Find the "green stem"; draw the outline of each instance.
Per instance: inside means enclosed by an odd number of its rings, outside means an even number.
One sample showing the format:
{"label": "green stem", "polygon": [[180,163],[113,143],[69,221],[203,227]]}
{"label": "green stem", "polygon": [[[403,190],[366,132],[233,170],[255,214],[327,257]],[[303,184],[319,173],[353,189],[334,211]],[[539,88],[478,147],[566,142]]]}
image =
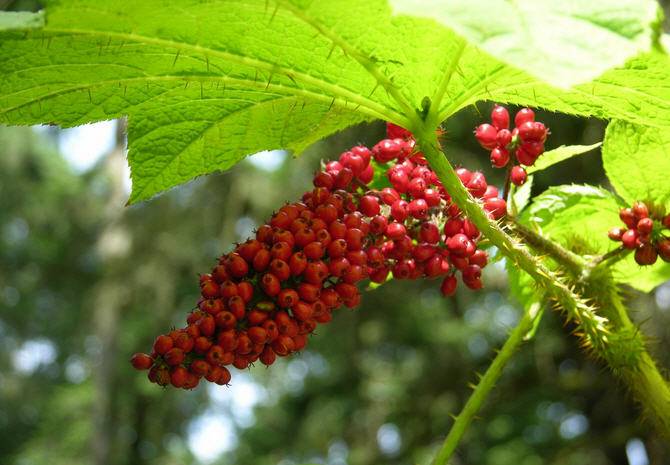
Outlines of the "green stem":
{"label": "green stem", "polygon": [[625,258],[632,250],[620,247],[603,255],[596,257],[589,265],[589,269],[592,270],[597,267],[610,266],[619,261]]}
{"label": "green stem", "polygon": [[[453,200],[491,243],[497,247],[511,263],[527,273],[535,280],[538,290],[544,293],[566,312],[568,319],[577,325],[576,332],[581,336],[583,349],[605,361],[617,376],[624,381],[645,413],[657,426],[660,433],[670,438],[670,388],[646,350],[643,338],[639,330],[630,320],[623,304],[615,300],[619,297],[617,288],[610,276],[607,280],[598,282],[597,278],[608,272],[606,268],[596,267],[586,276],[568,279],[548,269],[540,259],[530,254],[528,250],[503,231],[496,222],[489,220],[476,200],[470,196],[441,150],[434,132],[429,123],[415,120],[412,130],[426,158]],[[595,313],[594,301],[610,319]],[[572,290],[581,287],[583,298]]]}
{"label": "green stem", "polygon": [[[462,410],[456,418],[454,423],[434,460],[431,465],[445,465],[454,452],[463,435],[500,377],[505,366],[512,356],[523,342],[525,336],[532,328],[535,315],[532,311],[524,312],[520,322],[513,330],[474,390]],[[538,311],[540,305],[531,307]]]}
{"label": "green stem", "polygon": [[[596,266],[578,285],[582,294],[591,297],[597,302],[613,323],[613,330],[610,336],[610,350],[600,355],[607,363],[616,376],[623,381],[644,413],[644,417],[652,422],[661,434],[670,440],[670,387],[646,349],[644,336],[638,327],[631,319],[612,276],[611,267]],[[627,256],[623,253],[612,257]]]}
{"label": "green stem", "polygon": [[580,256],[566,249],[556,242],[549,239],[520,223],[513,218],[508,217],[507,221],[512,227],[514,232],[518,234],[528,244],[534,249],[541,253],[546,254],[563,266],[575,276],[579,276],[586,265],[586,261]]}

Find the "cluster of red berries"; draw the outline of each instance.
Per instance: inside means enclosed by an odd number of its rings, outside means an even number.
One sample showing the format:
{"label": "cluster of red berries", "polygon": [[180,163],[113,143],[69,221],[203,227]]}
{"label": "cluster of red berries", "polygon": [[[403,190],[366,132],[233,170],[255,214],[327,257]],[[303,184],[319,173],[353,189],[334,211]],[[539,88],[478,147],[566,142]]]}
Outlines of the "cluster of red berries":
{"label": "cluster of red berries", "polygon": [[[191,389],[203,378],[218,384],[227,384],[231,378],[229,364],[241,370],[257,361],[270,366],[278,356],[287,356],[304,348],[317,325],[331,320],[332,312],[343,305],[354,309],[362,298],[356,284],[366,279],[381,284],[391,275],[397,279],[416,279],[422,277],[442,277],[442,294],[453,295],[457,286],[456,271],[460,271],[463,282],[472,289],[482,288],[481,270],[487,263],[487,253],[477,248],[480,233],[455,205],[422,155],[414,150],[415,142],[410,133],[400,127],[388,124],[388,137],[372,147],[356,146],[340,155],[339,160],[329,162],[313,179],[314,189],[304,194],[301,201],[285,205],[256,231],[256,235],[222,257],[211,272],[200,277],[201,300],[187,318],[188,326],[157,337],[151,354],[135,354],[131,360],[135,369],[149,369],[149,379],[156,384]],[[487,185],[483,174],[460,168],[457,174],[473,196],[479,198],[491,218],[498,219],[506,213],[506,205],[495,187]],[[374,189],[368,186],[374,177],[375,169],[386,171],[388,187]]]}
{"label": "cluster of red berries", "polygon": [[627,249],[635,250],[635,260],[640,265],[654,265],[659,255],[665,262],[670,262],[670,237],[664,235],[664,229],[670,229],[670,215],[660,215],[653,211],[643,202],[635,202],[631,208],[621,208],[619,216],[627,228],[614,227],[608,232],[609,239],[622,242],[622,246]]}
{"label": "cluster of red berries", "polygon": [[[503,106],[495,105],[491,113],[491,124],[485,123],[478,126],[475,130],[475,136],[482,147],[490,151],[490,159],[493,166],[497,168],[507,167],[511,160],[513,165],[510,172],[510,181],[518,186],[525,184],[527,177],[527,173],[521,165],[532,166],[538,158],[544,151],[544,144],[549,133],[548,129],[543,123],[535,121],[535,115],[532,109],[524,108],[517,112],[514,119],[515,126],[514,130],[509,131],[510,117],[508,110]],[[514,160],[520,164],[515,165]]]}

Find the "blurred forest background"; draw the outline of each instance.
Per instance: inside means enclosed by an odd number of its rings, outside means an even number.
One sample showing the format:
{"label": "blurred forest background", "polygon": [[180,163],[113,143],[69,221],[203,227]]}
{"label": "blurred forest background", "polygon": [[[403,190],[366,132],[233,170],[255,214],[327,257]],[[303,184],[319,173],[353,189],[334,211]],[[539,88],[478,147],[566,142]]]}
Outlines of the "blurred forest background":
{"label": "blurred forest background", "polygon": [[[285,200],[297,199],[308,187],[321,159],[330,159],[360,141],[371,146],[384,135],[382,123],[355,127],[318,144],[296,160],[279,151],[253,156],[228,172],[204,177],[146,203],[124,208],[129,190],[122,122],[113,121],[74,129],[0,127],[0,465],[144,465],[155,464],[354,465],[427,463],[451,425],[451,414],[459,411],[476,380],[519,317],[520,308],[509,295],[503,263],[487,266],[483,292],[461,289],[454,299],[442,299],[437,281],[392,283],[365,294],[360,309],[341,312],[311,340],[308,350],[268,369],[261,365],[234,375],[232,387],[202,386],[191,392],[157,388],[127,362],[132,352],[148,350],[156,335],[182,323],[198,297],[197,273],[209,270],[218,255],[246,237]],[[670,448],[641,420],[625,391],[605,369],[584,356],[557,313],[546,313],[535,339],[517,354],[460,447],[453,465],[658,465],[670,463]],[[670,282],[649,295],[627,294],[653,354],[666,371],[670,366]],[[489,168],[488,155],[475,144],[471,129],[489,114],[489,104],[464,110],[446,125],[446,149],[453,162],[484,171],[498,186],[503,180]],[[534,195],[557,183],[605,183],[598,150],[556,166],[536,177]],[[605,123],[539,112],[552,131],[548,149],[563,144],[587,144],[601,140]],[[0,8],[31,8],[31,2],[0,2]]]}

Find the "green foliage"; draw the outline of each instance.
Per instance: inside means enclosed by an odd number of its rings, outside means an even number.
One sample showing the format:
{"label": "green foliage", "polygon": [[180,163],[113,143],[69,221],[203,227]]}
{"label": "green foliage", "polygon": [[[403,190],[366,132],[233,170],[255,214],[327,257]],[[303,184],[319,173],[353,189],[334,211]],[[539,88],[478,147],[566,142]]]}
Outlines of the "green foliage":
{"label": "green foliage", "polygon": [[670,184],[669,180],[670,168],[670,130],[664,129],[640,126],[620,121],[614,121],[608,125],[603,146],[603,164],[608,177],[616,191],[630,206],[636,201],[646,201],[661,208],[661,211],[670,210]]}
{"label": "green foliage", "polygon": [[[663,175],[670,169],[664,150],[670,139],[670,59],[659,48],[649,52],[656,12],[650,1],[625,0],[612,9],[607,2],[562,5],[559,20],[556,7],[545,2],[525,3],[506,21],[507,10],[487,10],[486,15],[503,27],[474,30],[474,17],[441,10],[472,43],[434,21],[405,15],[394,16],[385,0],[314,2],[299,0],[214,2],[149,0],[145,2],[74,0],[50,2],[42,28],[43,15],[0,13],[0,124],[49,123],[68,126],[127,115],[129,154],[133,183],[131,204],[206,173],[230,168],[249,154],[267,149],[286,149],[298,153],[322,138],[358,123],[381,119],[409,128],[452,199],[508,261],[517,293],[527,308],[539,308],[540,299],[550,298],[583,335],[583,343],[600,355],[630,387],[638,370],[644,383],[633,391],[649,413],[659,406],[660,423],[670,430],[670,415],[666,409],[669,390],[641,343],[624,359],[607,358],[611,346],[627,349],[621,341],[635,330],[632,322],[609,338],[610,331],[619,329],[592,298],[583,295],[564,274],[560,245],[565,246],[579,260],[594,260],[614,247],[605,234],[618,221],[619,199],[605,190],[587,186],[551,187],[526,209],[533,182],[514,192],[512,213],[522,212],[519,220],[555,243],[545,251],[551,258],[530,254],[500,225],[490,220],[468,193],[440,149],[434,128],[464,107],[485,99],[527,105],[570,114],[617,120],[609,126],[602,156],[612,183],[624,200],[655,200],[667,205],[670,195]],[[642,270],[628,258],[614,267],[616,281],[647,291],[670,277],[670,265],[664,263]],[[496,358],[488,380],[476,389],[464,418],[473,418],[508,358]],[[535,172],[595,147],[560,147],[538,164]],[[129,276],[126,268],[100,255],[115,290]],[[521,327],[503,352],[510,356],[531,326]],[[524,70],[514,68],[485,53],[480,47],[501,54]],[[266,179],[249,182],[257,196]],[[595,80],[564,89],[566,84],[598,76]],[[532,76],[538,75],[564,87],[555,87]],[[545,36],[559,36],[560,49]],[[382,187],[387,180],[376,178],[373,187]],[[527,39],[532,32],[542,46]],[[452,453],[443,452],[440,464]],[[529,326],[527,313],[520,321]],[[481,10],[480,2],[469,6]]]}
{"label": "green foliage", "polygon": [[519,187],[513,186],[510,197],[511,203],[509,210],[511,210],[511,214],[515,216],[519,214],[528,204],[531,197],[534,178],[532,175],[529,175],[525,183]]}
{"label": "green foliage", "polygon": [[531,0],[512,2],[501,0],[480,0],[461,2],[442,0],[421,1],[411,0],[391,0],[392,5],[399,12],[430,17],[450,27],[494,56],[557,86],[567,88],[574,84],[590,81],[610,68],[623,64],[625,60],[650,47],[657,14],[658,4],[652,0],[633,0],[617,1],[617,8],[612,8],[612,2],[608,0],[582,2],[574,0],[557,2],[550,0]]}
{"label": "green foliage", "polygon": [[[4,31],[0,45],[3,90],[0,100],[0,124],[52,123],[69,126],[127,115],[133,186],[131,202],[143,200],[204,173],[228,169],[247,155],[265,149],[288,149],[299,153],[314,142],[349,125],[372,119],[387,119],[407,127],[425,102],[434,107],[440,120],[483,98],[532,105],[578,115],[620,119],[638,124],[667,125],[670,120],[670,95],[660,83],[668,82],[668,56],[657,54],[643,55],[591,82],[566,91],[554,88],[501,63],[432,21],[393,15],[385,1],[361,2],[341,0],[326,3],[268,2],[262,5],[254,1],[165,4],[156,0],[140,2],[78,0],[48,4],[46,26],[40,30]],[[622,33],[635,36],[634,29],[620,24]]]}
{"label": "green foliage", "polygon": [[587,153],[596,148],[601,147],[601,142],[589,145],[581,145],[561,146],[543,153],[541,157],[531,166],[525,169],[529,175],[530,174],[538,172],[548,168],[567,159]]}
{"label": "green foliage", "polygon": [[[623,205],[609,191],[591,186],[570,185],[553,187],[534,199],[532,205],[521,215],[520,220],[531,227],[536,227],[545,236],[560,243],[569,249],[576,249],[577,252],[591,254],[603,254],[616,248],[619,244],[610,240],[606,235],[609,229],[622,223],[617,215]],[[630,256],[616,264],[613,273],[616,280],[629,285],[644,292],[648,292],[660,284],[670,279],[670,264],[660,261],[655,266],[640,267]]]}

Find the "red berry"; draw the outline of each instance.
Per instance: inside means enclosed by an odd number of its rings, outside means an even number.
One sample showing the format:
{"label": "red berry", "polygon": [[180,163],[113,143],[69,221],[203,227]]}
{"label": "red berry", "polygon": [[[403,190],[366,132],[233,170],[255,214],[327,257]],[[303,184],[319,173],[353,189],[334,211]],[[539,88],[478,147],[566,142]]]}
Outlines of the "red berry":
{"label": "red berry", "polygon": [[276,359],[276,355],[275,353],[270,346],[266,346],[259,358],[259,359],[264,365],[268,366],[274,363]]}
{"label": "red berry", "polygon": [[279,294],[281,288],[279,279],[275,275],[271,273],[267,273],[263,275],[260,283],[263,290],[268,296],[273,297]]}
{"label": "red berry", "polygon": [[318,172],[313,179],[313,183],[315,187],[323,187],[328,189],[332,189],[334,185],[334,176],[327,172]]}
{"label": "red berry", "polygon": [[648,208],[646,204],[642,202],[635,202],[632,207],[632,210],[635,217],[637,219],[647,218],[649,216],[649,212]]}
{"label": "red berry", "polygon": [[474,197],[482,197],[486,191],[487,183],[484,175],[480,172],[474,172],[471,178],[466,184],[466,186],[470,192]]}
{"label": "red berry", "polygon": [[382,189],[380,197],[383,202],[387,205],[391,205],[395,202],[401,198],[399,193],[394,189],[387,187]]}
{"label": "red berry", "polygon": [[496,147],[491,151],[490,158],[491,162],[494,167],[501,168],[505,166],[509,163],[510,157],[509,153],[506,148]]}
{"label": "red berry", "polygon": [[638,237],[639,235],[637,231],[633,229],[629,229],[622,234],[621,239],[624,247],[631,250],[637,248],[638,244]]}
{"label": "red berry", "polygon": [[231,253],[227,265],[227,269],[229,273],[233,276],[237,278],[241,278],[245,276],[249,271],[249,267],[246,261],[240,255],[236,253]]}
{"label": "red berry", "polygon": [[492,123],[498,130],[505,129],[509,128],[510,117],[508,112],[506,108],[499,105],[495,105],[492,110],[491,115],[491,119]]}
{"label": "red berry", "polygon": [[152,357],[146,354],[142,353],[135,353],[131,358],[131,363],[134,368],[138,370],[145,370],[149,369],[153,365],[153,361]]}
{"label": "red berry", "polygon": [[445,234],[448,238],[457,234],[461,232],[463,227],[463,221],[459,218],[452,218],[447,220],[444,225],[443,230]]}
{"label": "red berry", "polygon": [[527,181],[527,176],[526,172],[522,167],[517,165],[517,166],[512,167],[510,178],[511,182],[516,185],[519,186],[523,185]]}
{"label": "red berry", "polygon": [[163,355],[167,353],[173,346],[173,339],[166,335],[161,335],[156,338],[153,346],[153,350],[158,354]]}
{"label": "red berry", "polygon": [[628,228],[635,228],[637,225],[635,215],[632,209],[628,208],[620,209],[619,216],[620,218]]}
{"label": "red berry", "polygon": [[267,331],[261,327],[255,326],[248,329],[247,332],[249,339],[255,344],[264,344],[267,340]]}
{"label": "red berry", "polygon": [[380,206],[377,197],[370,195],[366,195],[361,198],[359,203],[359,207],[361,212],[365,215],[371,217],[379,214],[380,210]]}
{"label": "red berry", "polygon": [[657,249],[658,253],[663,260],[667,262],[670,262],[670,239],[664,238],[657,243]]}
{"label": "red berry", "polygon": [[399,239],[406,234],[406,229],[404,225],[398,222],[391,222],[387,227],[385,232],[388,237],[392,239]]}
{"label": "red berry", "polygon": [[444,296],[449,297],[454,295],[457,287],[457,280],[455,276],[451,275],[444,278],[441,285],[440,290]]}
{"label": "red berry", "polygon": [[440,234],[439,229],[434,223],[430,222],[423,222],[420,227],[419,234],[420,240],[427,243],[431,244],[435,244],[439,242],[440,238]]}
{"label": "red berry", "polygon": [[658,254],[656,249],[651,243],[643,244],[636,249],[634,258],[637,263],[642,266],[646,265],[650,265],[654,264],[657,260]]}
{"label": "red berry", "polygon": [[512,139],[512,132],[507,129],[500,129],[497,134],[496,139],[497,143],[500,148],[507,148],[507,146],[511,143]]}
{"label": "red berry", "polygon": [[172,369],[170,373],[170,384],[176,388],[180,388],[184,387],[187,383],[189,376],[189,372],[185,368],[181,366],[177,366]]}
{"label": "red berry", "polygon": [[485,123],[478,126],[475,130],[475,136],[478,141],[483,148],[491,150],[496,147],[497,143],[496,138],[498,130],[497,132],[497,128],[489,124]]}
{"label": "red berry", "polygon": [[409,203],[408,207],[408,211],[411,216],[417,219],[422,219],[428,217],[428,205],[424,199],[415,199]]}
{"label": "red berry", "polygon": [[642,234],[649,234],[652,232],[653,228],[653,221],[651,218],[647,217],[643,217],[638,221],[637,226],[637,230]]}
{"label": "red berry", "polygon": [[515,119],[515,125],[517,128],[526,122],[531,122],[535,120],[535,115],[532,109],[528,108],[523,108],[516,114]]}
{"label": "red berry", "polygon": [[168,365],[174,366],[179,365],[184,361],[185,357],[184,352],[178,348],[174,347],[164,354],[163,358]]}
{"label": "red berry", "polygon": [[196,359],[191,363],[190,370],[193,374],[199,377],[202,377],[208,374],[211,368],[211,366],[208,362],[204,360]]}
{"label": "red berry", "polygon": [[507,212],[507,203],[502,199],[498,197],[494,197],[489,199],[484,200],[484,210],[490,213],[494,220],[497,220],[503,217]]}
{"label": "red berry", "polygon": [[407,139],[412,137],[411,132],[399,126],[389,122],[386,122],[386,129],[388,138],[393,139],[398,138]]}
{"label": "red berry", "polygon": [[614,241],[621,241],[623,233],[625,232],[625,229],[620,228],[618,227],[614,227],[609,230],[608,235],[609,238]]}
{"label": "red berry", "polygon": [[401,156],[403,152],[403,147],[398,139],[384,139],[375,145],[372,150],[372,154],[375,160],[381,163],[386,163]]}
{"label": "red berry", "polygon": [[518,162],[522,165],[528,166],[532,166],[535,162],[537,160],[538,156],[532,153],[527,151],[527,144],[522,144],[517,148],[516,153],[516,158]]}

